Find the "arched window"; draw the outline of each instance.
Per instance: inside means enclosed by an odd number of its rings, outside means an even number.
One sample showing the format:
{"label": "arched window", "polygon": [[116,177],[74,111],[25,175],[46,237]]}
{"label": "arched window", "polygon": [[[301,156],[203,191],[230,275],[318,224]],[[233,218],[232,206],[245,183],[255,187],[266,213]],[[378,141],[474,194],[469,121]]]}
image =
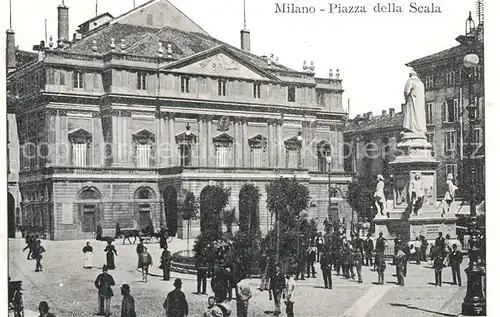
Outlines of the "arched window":
{"label": "arched window", "polygon": [[325,141],[321,141],[317,146],[318,171],[321,172],[327,172],[329,169],[329,165],[327,159],[327,157],[331,156],[331,148],[330,144]]}

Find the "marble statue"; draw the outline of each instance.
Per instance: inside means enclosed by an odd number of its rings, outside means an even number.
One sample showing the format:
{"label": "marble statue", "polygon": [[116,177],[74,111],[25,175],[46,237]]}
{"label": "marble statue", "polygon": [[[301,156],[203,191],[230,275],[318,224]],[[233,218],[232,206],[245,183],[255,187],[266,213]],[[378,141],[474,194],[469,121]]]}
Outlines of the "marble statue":
{"label": "marble statue", "polygon": [[405,103],[403,110],[404,110],[404,118],[403,127],[408,131],[418,134],[422,134],[426,132],[425,99],[425,90],[424,85],[420,79],[417,76],[416,72],[412,69],[409,75],[410,77],[407,81],[404,89]]}
{"label": "marble statue", "polygon": [[377,210],[377,212],[376,216],[383,216],[385,211],[386,211],[386,201],[384,191],[384,179],[382,175],[377,175],[377,179],[378,181],[376,186],[376,190],[374,194],[375,202],[375,206]]}
{"label": "marble statue", "polygon": [[458,188],[453,182],[453,174],[449,173],[447,176],[446,187],[446,191],[443,199],[444,203],[443,214],[448,213],[455,198],[455,193]]}

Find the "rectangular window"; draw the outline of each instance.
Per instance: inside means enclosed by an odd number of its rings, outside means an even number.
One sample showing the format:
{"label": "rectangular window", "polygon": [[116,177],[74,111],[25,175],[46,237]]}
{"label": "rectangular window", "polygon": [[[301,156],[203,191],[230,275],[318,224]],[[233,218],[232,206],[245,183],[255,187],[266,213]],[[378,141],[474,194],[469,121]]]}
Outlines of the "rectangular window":
{"label": "rectangular window", "polygon": [[426,134],[427,138],[427,140],[432,146],[432,148],[431,153],[433,157],[434,155],[434,150],[435,146],[434,141],[435,143],[435,137],[434,133],[428,133]]}
{"label": "rectangular window", "polygon": [[218,95],[221,96],[226,96],[227,94],[227,80],[219,79],[218,82]]}
{"label": "rectangular window", "polygon": [[456,75],[455,71],[451,71],[446,73],[446,84],[447,86],[451,86],[455,85],[456,81]]}
{"label": "rectangular window", "polygon": [[150,162],[151,148],[149,144],[137,144],[136,147],[136,163],[137,167],[148,167],[150,166]]}
{"label": "rectangular window", "polygon": [[[76,88],[82,89],[84,86],[84,77],[82,72],[78,71],[73,71],[73,87]],[[62,76],[61,78],[63,78]]]}
{"label": "rectangular window", "polygon": [[218,146],[215,148],[216,152],[216,166],[219,167],[227,167],[229,162],[229,147],[227,146]]}
{"label": "rectangular window", "polygon": [[325,92],[318,92],[316,93],[317,97],[317,104],[323,107],[325,106]]}
{"label": "rectangular window", "polygon": [[288,149],[286,153],[286,167],[289,168],[297,168],[299,163],[299,153],[298,149]]}
{"label": "rectangular window", "polygon": [[189,80],[190,78],[186,76],[181,76],[181,92],[184,93],[189,93],[190,91]]}
{"label": "rectangular window", "polygon": [[191,166],[192,164],[191,145],[185,144],[181,144],[180,147],[180,165],[183,166]]}
{"label": "rectangular window", "polygon": [[[59,73],[60,73],[59,80],[59,85],[63,86],[66,85],[66,72],[61,70]],[[83,85],[82,86],[83,88]]]}
{"label": "rectangular window", "polygon": [[252,166],[256,168],[258,168],[263,167],[265,163],[265,159],[264,148],[260,147],[254,147],[252,148],[251,149],[251,154]]}
{"label": "rectangular window", "polygon": [[434,76],[427,76],[425,79],[425,88],[428,89],[433,89],[434,87]]}
{"label": "rectangular window", "polygon": [[482,142],[482,128],[474,128],[473,133],[473,141],[472,139],[473,144],[481,144]]}
{"label": "rectangular window", "polygon": [[261,84],[259,83],[254,83],[253,86],[253,97],[256,99],[260,99],[261,97]]}
{"label": "rectangular window", "polygon": [[433,124],[434,122],[434,107],[433,103],[427,103],[426,106],[425,110],[426,114],[426,124]]}
{"label": "rectangular window", "polygon": [[446,170],[446,175],[451,174],[454,176],[454,179],[458,178],[457,177],[457,164],[446,164],[445,168]]}
{"label": "rectangular window", "polygon": [[73,143],[72,146],[72,152],[73,166],[79,167],[83,167],[87,166],[87,144],[85,143]]}
{"label": "rectangular window", "polygon": [[48,69],[47,72],[47,81],[49,85],[54,85],[55,83],[55,73],[54,69]]}
{"label": "rectangular window", "polygon": [[456,149],[456,132],[454,131],[446,131],[445,134],[445,151],[448,152],[454,152]]}
{"label": "rectangular window", "polygon": [[458,122],[459,120],[459,102],[458,98],[454,98],[456,99],[449,99],[445,102],[443,104],[443,122]]}
{"label": "rectangular window", "polygon": [[93,82],[93,88],[95,89],[99,89],[100,74],[96,74],[98,73],[94,74],[93,79],[94,79]]}
{"label": "rectangular window", "polygon": [[138,72],[137,75],[137,84],[136,88],[139,90],[146,90],[147,88],[147,73],[142,72]]}
{"label": "rectangular window", "polygon": [[295,102],[296,100],[296,87],[288,87],[288,101],[291,102]]}

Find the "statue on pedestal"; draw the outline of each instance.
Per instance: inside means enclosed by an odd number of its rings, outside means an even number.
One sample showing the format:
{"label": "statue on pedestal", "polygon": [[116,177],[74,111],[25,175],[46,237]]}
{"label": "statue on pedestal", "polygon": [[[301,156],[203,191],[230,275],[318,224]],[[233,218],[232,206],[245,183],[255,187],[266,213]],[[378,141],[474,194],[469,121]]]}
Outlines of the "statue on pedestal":
{"label": "statue on pedestal", "polygon": [[425,88],[423,83],[417,76],[416,72],[412,69],[409,74],[410,77],[407,81],[404,89],[405,103],[403,110],[404,110],[404,119],[403,126],[405,130],[410,131],[416,134],[422,134],[426,132],[425,99]]}
{"label": "statue on pedestal", "polygon": [[425,193],[424,189],[422,188],[422,184],[421,177],[420,173],[415,173],[415,174],[414,178],[410,181],[410,186],[409,190],[410,194],[410,202],[413,214],[418,215],[418,211],[422,206]]}
{"label": "statue on pedestal", "polygon": [[376,190],[374,194],[375,202],[375,204],[377,211],[376,217],[383,216],[384,216],[384,212],[386,211],[386,201],[384,191],[384,179],[382,175],[377,175],[377,179],[378,181],[376,186]]}
{"label": "statue on pedestal", "polygon": [[449,173],[447,176],[446,186],[446,190],[445,195],[443,201],[445,202],[443,210],[443,215],[449,212],[451,208],[451,206],[454,201],[455,197],[455,193],[458,188],[453,182],[453,174]]}

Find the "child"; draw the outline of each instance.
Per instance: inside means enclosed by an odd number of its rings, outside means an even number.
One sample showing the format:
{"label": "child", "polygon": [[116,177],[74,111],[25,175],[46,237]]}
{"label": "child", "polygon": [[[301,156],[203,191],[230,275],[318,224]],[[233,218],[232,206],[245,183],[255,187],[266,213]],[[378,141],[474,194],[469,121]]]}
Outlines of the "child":
{"label": "child", "polygon": [[377,265],[378,279],[378,283],[379,285],[383,285],[384,283],[384,273],[386,269],[386,263],[384,258],[380,256]]}

